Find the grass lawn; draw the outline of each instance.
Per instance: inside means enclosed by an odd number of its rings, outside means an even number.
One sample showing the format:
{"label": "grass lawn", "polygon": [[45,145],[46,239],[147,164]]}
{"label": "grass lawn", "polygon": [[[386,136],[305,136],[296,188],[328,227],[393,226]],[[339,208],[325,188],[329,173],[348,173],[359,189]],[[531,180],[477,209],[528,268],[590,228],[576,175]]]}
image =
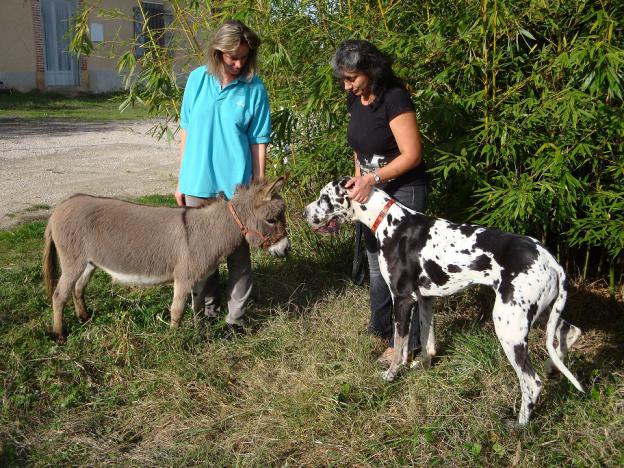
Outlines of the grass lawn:
{"label": "grass lawn", "polygon": [[90,95],[86,94],[73,97],[52,93],[35,92],[23,93],[12,91],[2,91],[0,95],[0,118],[42,119],[53,118],[72,120],[100,121],[105,120],[135,120],[147,118],[147,112],[143,107],[126,108],[123,113],[119,111],[119,105],[123,102],[122,94]]}
{"label": "grass lawn", "polygon": [[[624,314],[622,302],[611,301],[600,287],[572,290],[564,315],[585,332],[565,361],[587,391],[583,395],[565,380],[546,381],[532,420],[523,431],[508,430],[505,421],[517,417],[520,395],[517,379],[497,343],[487,309],[491,296],[477,290],[437,302],[436,330],[439,356],[430,371],[406,371],[393,383],[382,382],[375,360],[384,345],[366,333],[368,314],[368,290],[349,281],[351,243],[348,231],[335,238],[322,238],[312,233],[294,214],[289,221],[293,251],[289,259],[272,259],[257,251],[253,256],[258,297],[248,314],[250,329],[246,335],[229,341],[224,338],[224,320],[193,331],[189,309],[179,330],[173,332],[168,329],[168,309],[173,292],[170,286],[141,289],[116,285],[102,272],[96,273],[87,291],[87,303],[94,317],[81,325],[67,306],[64,318],[69,334],[67,345],[58,347],[50,338],[51,305],[42,288],[40,260],[44,222],[35,222],[0,234],[0,465],[263,466],[271,465],[318,466],[621,466],[624,462]],[[539,374],[546,358],[543,329],[532,330],[530,348]],[[155,197],[143,201],[171,203],[171,199]]]}

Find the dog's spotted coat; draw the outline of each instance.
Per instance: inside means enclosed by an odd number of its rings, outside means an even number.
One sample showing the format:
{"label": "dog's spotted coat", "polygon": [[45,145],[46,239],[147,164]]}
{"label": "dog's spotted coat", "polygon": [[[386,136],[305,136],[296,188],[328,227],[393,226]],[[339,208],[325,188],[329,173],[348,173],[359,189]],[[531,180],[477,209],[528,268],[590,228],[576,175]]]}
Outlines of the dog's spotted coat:
{"label": "dog's spotted coat", "polygon": [[469,224],[457,224],[410,210],[397,202],[391,206],[385,215],[380,215],[390,197],[382,191],[374,188],[367,203],[361,204],[348,198],[345,185],[349,178],[343,178],[324,186],[318,199],[305,208],[304,217],[316,231],[326,233],[337,231],[343,221],[359,221],[370,227],[378,223],[375,233],[380,245],[379,258],[381,272],[390,289],[394,302],[395,354],[389,369],[382,374],[388,382],[395,378],[401,365],[407,363],[407,346],[412,306],[417,300],[420,312],[422,355],[420,363],[427,369],[435,352],[432,305],[433,297],[450,295],[476,284],[488,285],[495,291],[496,299],[493,311],[493,319],[496,333],[507,357],[517,374],[522,392],[522,402],[518,420],[519,425],[526,425],[543,384],[530,363],[528,352],[528,333],[542,312],[552,305],[548,318],[546,345],[550,358],[546,365],[549,375],[556,367],[582,392],[582,387],[562,362],[564,354],[580,336],[580,330],[560,317],[567,295],[567,280],[563,270],[550,253],[533,238]]}

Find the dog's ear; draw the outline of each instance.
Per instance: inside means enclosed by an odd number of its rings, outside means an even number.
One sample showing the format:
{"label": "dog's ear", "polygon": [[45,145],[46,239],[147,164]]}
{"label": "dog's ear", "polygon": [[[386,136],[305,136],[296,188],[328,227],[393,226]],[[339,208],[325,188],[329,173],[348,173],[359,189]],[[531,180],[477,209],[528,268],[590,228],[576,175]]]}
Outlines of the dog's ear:
{"label": "dog's ear", "polygon": [[351,178],[350,176],[345,176],[341,178],[337,181],[337,182],[340,187],[345,188],[346,184]]}

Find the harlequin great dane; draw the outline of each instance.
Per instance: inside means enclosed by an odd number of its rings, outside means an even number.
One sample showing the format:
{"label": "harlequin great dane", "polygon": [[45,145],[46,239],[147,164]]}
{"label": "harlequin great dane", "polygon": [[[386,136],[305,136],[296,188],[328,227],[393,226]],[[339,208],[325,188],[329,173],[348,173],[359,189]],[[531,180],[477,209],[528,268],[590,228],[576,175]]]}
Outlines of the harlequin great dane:
{"label": "harlequin great dane", "polygon": [[518,377],[522,394],[522,402],[517,424],[526,425],[543,384],[531,365],[528,353],[528,333],[542,312],[552,305],[546,328],[546,345],[550,359],[546,364],[547,375],[555,372],[554,367],[565,375],[580,392],[584,390],[562,361],[564,354],[580,336],[580,330],[560,317],[566,300],[568,283],[564,271],[551,254],[533,238],[469,224],[456,224],[443,219],[433,218],[407,208],[375,187],[366,203],[359,203],[348,198],[345,186],[349,176],[328,184],[321,190],[319,198],[304,209],[304,217],[314,230],[323,233],[335,233],[344,221],[361,221],[374,232],[380,245],[379,258],[380,270],[391,291],[394,306],[395,350],[390,367],[381,375],[386,381],[393,381],[402,364],[406,364],[410,317],[413,304],[417,301],[420,313],[422,355],[420,363],[428,369],[435,352],[432,304],[434,296],[448,296],[477,283],[491,287],[497,295],[493,310],[493,319],[496,333],[505,353]]}

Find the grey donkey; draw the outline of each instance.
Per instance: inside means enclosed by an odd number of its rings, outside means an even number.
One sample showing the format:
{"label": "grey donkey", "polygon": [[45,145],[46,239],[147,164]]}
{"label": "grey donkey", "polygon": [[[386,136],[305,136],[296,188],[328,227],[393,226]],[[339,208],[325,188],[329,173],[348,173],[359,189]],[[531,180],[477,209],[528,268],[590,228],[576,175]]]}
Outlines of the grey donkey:
{"label": "grey donkey", "polygon": [[[266,248],[273,256],[285,256],[290,246],[286,231],[285,202],[277,193],[286,180],[283,176],[272,182],[265,181],[254,183],[249,187],[239,186],[231,201],[219,197],[198,208],[149,206],[108,198],[77,194],[62,202],[53,212],[46,227],[43,267],[44,283],[53,303],[53,334],[58,343],[65,343],[62,315],[65,304],[72,294],[77,317],[84,322],[89,318],[84,299],[84,290],[97,266],[123,284],[150,285],[173,282],[174,289],[171,307],[171,328],[177,328],[182,318],[187,298],[194,285],[215,271],[221,259],[229,255],[245,240],[252,246]],[[203,306],[204,297],[193,297],[194,322],[197,326],[199,311]],[[62,269],[58,279],[58,263]]]}

